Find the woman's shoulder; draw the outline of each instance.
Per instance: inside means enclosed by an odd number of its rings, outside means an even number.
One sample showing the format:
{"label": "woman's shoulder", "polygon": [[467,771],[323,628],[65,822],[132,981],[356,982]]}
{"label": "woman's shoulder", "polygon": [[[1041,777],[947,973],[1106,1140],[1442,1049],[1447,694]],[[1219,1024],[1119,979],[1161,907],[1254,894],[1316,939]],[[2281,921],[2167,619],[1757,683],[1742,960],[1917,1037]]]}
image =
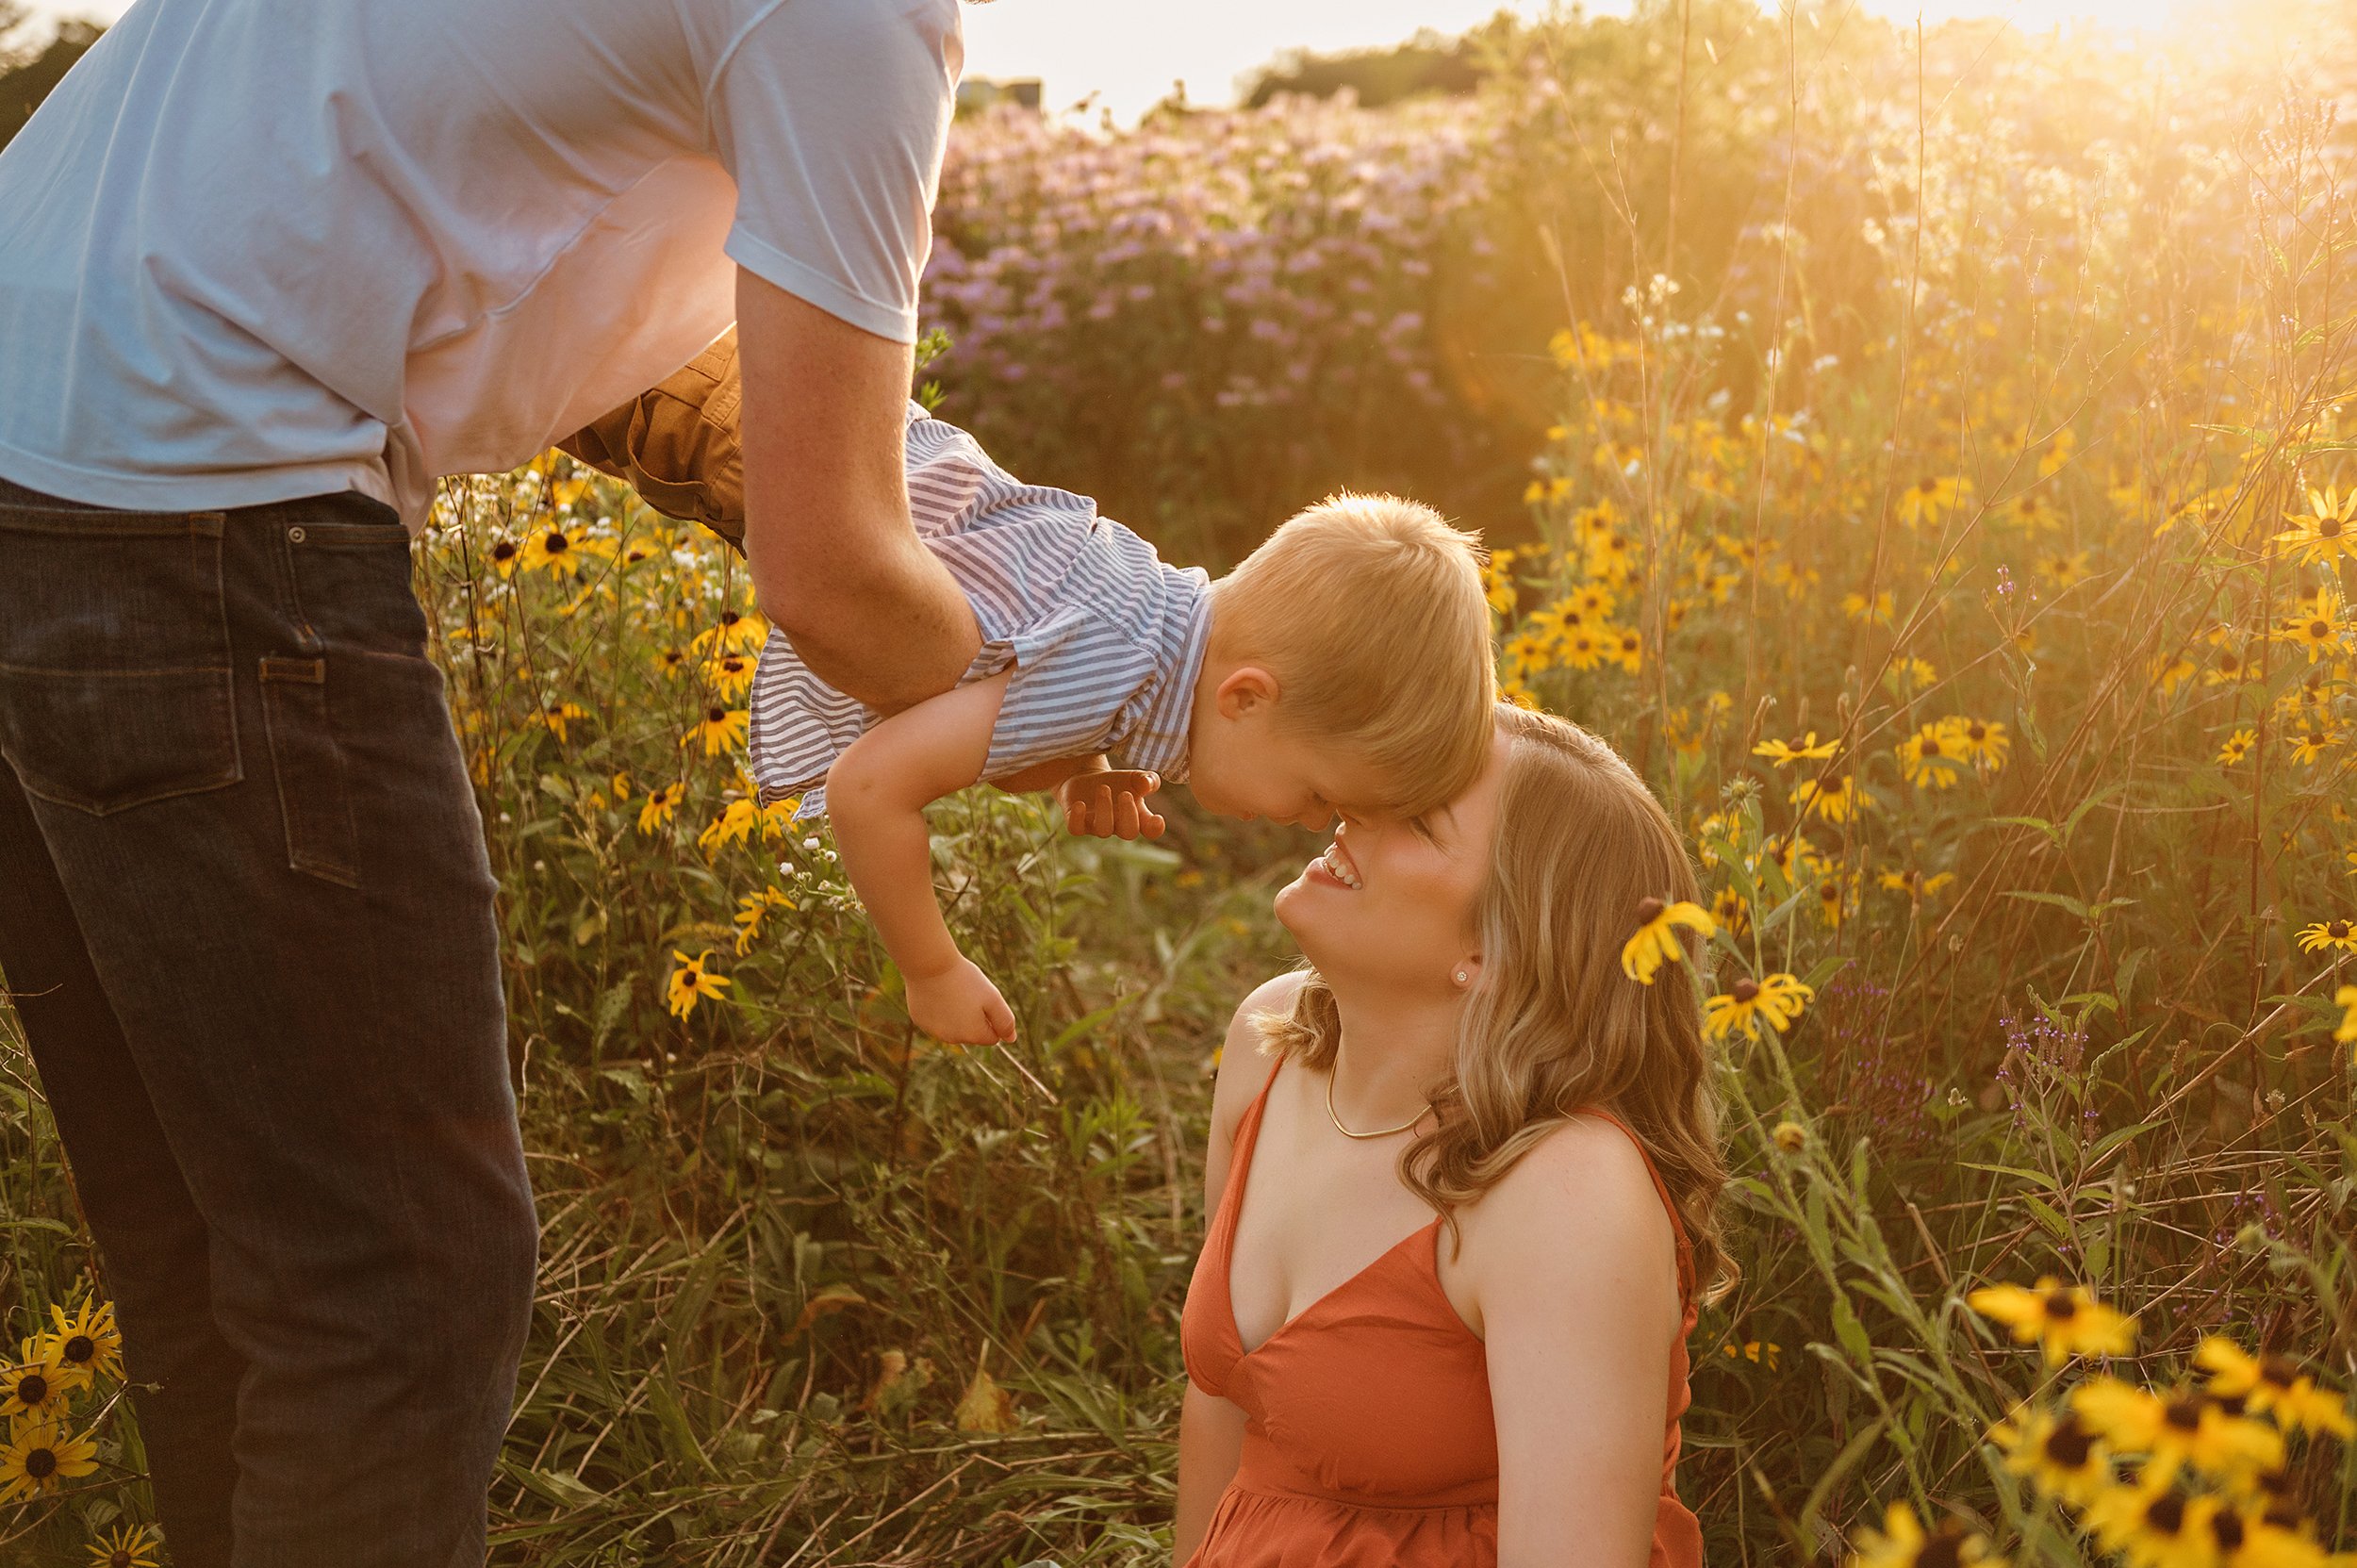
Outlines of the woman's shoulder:
{"label": "woman's shoulder", "polygon": [[1221,1047],[1214,1085],[1212,1113],[1216,1135],[1223,1143],[1231,1141],[1244,1112],[1264,1088],[1281,1058],[1278,1053],[1264,1050],[1260,1019],[1267,1015],[1286,1013],[1308,976],[1298,969],[1276,976],[1254,989],[1238,1007],[1231,1019]]}
{"label": "woman's shoulder", "polygon": [[1674,1224],[1655,1181],[1646,1157],[1631,1134],[1602,1115],[1575,1114],[1548,1130],[1499,1180],[1462,1212],[1468,1261],[1476,1270],[1485,1257],[1509,1261],[1522,1267],[1525,1261],[1551,1257],[1569,1266],[1592,1267],[1599,1258],[1621,1259],[1640,1266],[1656,1258],[1675,1262]]}

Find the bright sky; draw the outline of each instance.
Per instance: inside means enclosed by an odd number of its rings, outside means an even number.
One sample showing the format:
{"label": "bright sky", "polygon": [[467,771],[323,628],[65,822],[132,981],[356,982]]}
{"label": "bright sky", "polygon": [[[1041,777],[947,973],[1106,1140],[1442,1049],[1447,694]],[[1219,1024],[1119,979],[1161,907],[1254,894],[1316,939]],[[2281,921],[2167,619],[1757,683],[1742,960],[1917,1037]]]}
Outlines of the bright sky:
{"label": "bright sky", "polygon": [[[1421,27],[1457,33],[1488,18],[1503,0],[996,0],[965,8],[969,76],[1040,76],[1050,107],[1069,106],[1093,91],[1125,123],[1165,94],[1178,79],[1197,103],[1226,103],[1240,78],[1288,46],[1326,51],[1401,41]],[[2003,15],[2036,32],[2073,20],[2140,28],[2162,25],[2196,0],[1859,0],[1863,10],[1903,20],[1935,22],[1959,15]],[[37,20],[75,14],[110,22],[127,8],[127,0],[28,0]],[[1545,8],[1538,0],[1516,0],[1508,8],[1531,15]],[[1588,7],[1591,13],[1622,8],[1605,0]]]}

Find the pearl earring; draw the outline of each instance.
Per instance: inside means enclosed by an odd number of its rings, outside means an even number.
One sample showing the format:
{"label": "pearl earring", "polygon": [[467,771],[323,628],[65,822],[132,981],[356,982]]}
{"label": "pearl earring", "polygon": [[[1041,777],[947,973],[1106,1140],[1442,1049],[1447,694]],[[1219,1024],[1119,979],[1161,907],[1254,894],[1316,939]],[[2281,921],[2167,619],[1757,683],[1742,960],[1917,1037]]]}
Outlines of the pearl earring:
{"label": "pearl earring", "polygon": [[1461,985],[1467,983],[1468,978],[1466,971],[1460,969],[1455,973],[1455,981]]}

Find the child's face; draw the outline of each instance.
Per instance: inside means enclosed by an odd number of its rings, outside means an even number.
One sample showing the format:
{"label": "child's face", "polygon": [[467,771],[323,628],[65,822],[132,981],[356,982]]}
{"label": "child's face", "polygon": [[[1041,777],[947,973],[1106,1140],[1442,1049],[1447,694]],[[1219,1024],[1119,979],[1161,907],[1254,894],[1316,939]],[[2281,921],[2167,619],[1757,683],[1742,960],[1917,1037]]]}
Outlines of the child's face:
{"label": "child's face", "polygon": [[1381,791],[1371,768],[1335,747],[1292,733],[1278,719],[1279,702],[1272,677],[1248,666],[1227,676],[1199,707],[1190,731],[1189,786],[1205,809],[1232,817],[1294,823],[1319,832],[1330,826],[1337,813],[1352,816],[1378,816]]}

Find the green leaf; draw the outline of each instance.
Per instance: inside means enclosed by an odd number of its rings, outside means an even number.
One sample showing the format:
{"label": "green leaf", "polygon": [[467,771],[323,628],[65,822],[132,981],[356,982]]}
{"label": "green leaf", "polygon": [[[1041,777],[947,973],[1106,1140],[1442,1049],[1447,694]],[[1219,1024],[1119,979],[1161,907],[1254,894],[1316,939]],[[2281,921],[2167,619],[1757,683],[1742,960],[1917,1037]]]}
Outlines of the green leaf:
{"label": "green leaf", "polygon": [[1838,1292],[1831,1297],[1831,1314],[1836,1334],[1841,1345],[1861,1364],[1871,1366],[1872,1360],[1872,1346],[1864,1328],[1850,1305],[1846,1295]]}

